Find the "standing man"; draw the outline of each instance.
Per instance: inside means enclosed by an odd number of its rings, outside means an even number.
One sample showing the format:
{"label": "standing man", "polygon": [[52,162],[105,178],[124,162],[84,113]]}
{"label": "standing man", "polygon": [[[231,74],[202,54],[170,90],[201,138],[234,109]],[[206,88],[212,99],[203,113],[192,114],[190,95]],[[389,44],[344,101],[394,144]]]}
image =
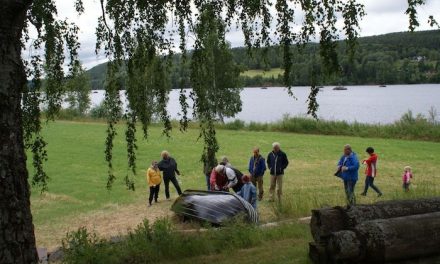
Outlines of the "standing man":
{"label": "standing man", "polygon": [[249,163],[248,170],[251,176],[251,180],[254,186],[259,188],[258,189],[258,200],[261,201],[263,197],[264,192],[263,187],[263,176],[265,172],[266,168],[266,163],[264,158],[260,155],[260,151],[258,147],[253,148],[253,155],[250,159]]}
{"label": "standing man", "polygon": [[287,156],[280,148],[280,144],[277,142],[272,143],[273,149],[268,155],[267,160],[268,167],[270,170],[271,177],[270,182],[270,201],[274,201],[274,192],[277,187],[277,192],[278,200],[281,201],[282,189],[282,183],[283,179],[284,171],[287,167],[289,163]]}
{"label": "standing man", "polygon": [[344,146],[343,154],[340,159],[338,163],[338,170],[340,173],[344,183],[344,187],[348,205],[355,205],[355,197],[354,190],[358,177],[359,162],[356,153],[353,152],[351,146],[348,144]]}
{"label": "standing man", "polygon": [[366,176],[365,183],[364,192],[360,195],[366,196],[369,187],[371,187],[378,195],[378,197],[382,196],[382,192],[374,185],[374,180],[377,174],[377,162],[378,156],[374,152],[374,148],[370,147],[369,146],[366,150],[366,151],[369,155],[368,159],[363,160],[363,164],[367,165],[366,166],[365,172]]}
{"label": "standing man", "polygon": [[179,196],[180,195],[182,194],[179,184],[176,178],[175,174],[180,175],[180,173],[178,169],[177,170],[177,165],[176,161],[172,158],[168,152],[164,150],[161,154],[162,160],[158,163],[158,167],[162,172],[163,170],[163,178],[165,186],[165,193],[166,199],[170,200],[169,185],[170,180],[173,184]]}

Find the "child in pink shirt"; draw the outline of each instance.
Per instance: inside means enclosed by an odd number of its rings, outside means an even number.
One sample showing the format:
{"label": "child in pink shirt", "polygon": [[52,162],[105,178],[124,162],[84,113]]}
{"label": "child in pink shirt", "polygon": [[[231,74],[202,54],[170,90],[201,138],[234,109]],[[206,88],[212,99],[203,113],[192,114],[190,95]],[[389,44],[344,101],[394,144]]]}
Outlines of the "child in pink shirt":
{"label": "child in pink shirt", "polygon": [[404,172],[402,176],[403,183],[403,187],[406,192],[410,191],[409,190],[410,181],[413,177],[411,167],[409,166],[405,166],[404,168]]}

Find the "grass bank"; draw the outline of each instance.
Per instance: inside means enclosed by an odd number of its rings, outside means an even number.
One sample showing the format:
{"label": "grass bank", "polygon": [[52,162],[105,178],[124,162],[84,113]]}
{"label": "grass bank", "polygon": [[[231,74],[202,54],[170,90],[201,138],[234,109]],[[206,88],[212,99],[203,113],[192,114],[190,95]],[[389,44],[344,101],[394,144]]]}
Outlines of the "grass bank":
{"label": "grass bank", "polygon": [[420,116],[414,117],[410,111],[399,120],[391,124],[368,124],[355,122],[351,123],[344,121],[339,121],[317,120],[311,118],[301,117],[295,117],[285,116],[279,121],[271,123],[263,123],[253,122],[247,123],[241,120],[235,120],[231,122],[223,124],[218,124],[218,128],[223,129],[235,130],[285,132],[306,134],[327,135],[337,135],[375,138],[417,140],[440,142],[440,123],[436,122],[432,122],[425,118]]}
{"label": "grass bank", "polygon": [[[127,230],[132,230],[146,219],[153,223],[155,219],[166,218],[173,220],[173,216],[169,209],[172,202],[164,200],[163,187],[159,197],[160,202],[149,208],[146,207],[147,191],[144,174],[151,161],[159,159],[160,150],[167,149],[176,159],[183,175],[180,179],[183,189],[204,189],[205,185],[200,156],[203,146],[198,139],[199,131],[191,128],[186,134],[174,129],[170,138],[163,137],[161,127],[152,126],[148,140],[143,140],[140,134],[138,140],[138,154],[137,163],[138,173],[135,177],[136,191],[127,191],[123,179],[127,172],[124,126],[119,125],[114,150],[114,162],[115,174],[117,178],[111,191],[105,189],[107,168],[104,159],[104,144],[106,127],[104,123],[91,123],[59,121],[45,125],[43,133],[48,142],[49,161],[44,166],[51,179],[48,193],[41,195],[38,189],[32,188],[31,201],[38,246],[52,248],[60,244],[66,233],[85,226],[90,232],[95,232],[100,238],[123,234],[127,234]],[[328,205],[340,205],[344,203],[344,199],[341,182],[333,175],[335,164],[341,153],[343,144],[350,143],[362,159],[364,155],[364,149],[370,145],[375,147],[380,157],[379,175],[376,182],[385,194],[380,200],[372,192],[366,197],[357,197],[360,203],[369,203],[384,199],[396,199],[440,195],[440,143],[390,139],[312,135],[292,133],[236,130],[219,130],[217,134],[220,145],[219,156],[227,155],[235,167],[246,172],[247,163],[253,147],[259,145],[264,156],[269,152],[273,141],[279,141],[291,161],[285,175],[283,207],[278,207],[264,199],[258,206],[262,223],[280,219],[307,216],[312,208]],[[401,189],[401,170],[406,165],[411,165],[414,169],[415,179],[410,193],[403,193]],[[294,247],[289,254],[301,254],[297,256],[304,258],[307,237],[301,234],[288,238],[295,240]],[[267,195],[268,187],[268,178],[266,174],[264,184]],[[266,241],[248,247],[264,247]],[[356,192],[361,193],[362,178],[357,187]],[[31,159],[28,159],[28,166],[32,174]],[[171,188],[173,198],[177,197],[175,191]],[[281,248],[286,246],[283,242],[279,242]],[[177,224],[177,228],[188,228]],[[216,251],[208,251],[214,255]],[[291,227],[295,229],[303,227]]]}

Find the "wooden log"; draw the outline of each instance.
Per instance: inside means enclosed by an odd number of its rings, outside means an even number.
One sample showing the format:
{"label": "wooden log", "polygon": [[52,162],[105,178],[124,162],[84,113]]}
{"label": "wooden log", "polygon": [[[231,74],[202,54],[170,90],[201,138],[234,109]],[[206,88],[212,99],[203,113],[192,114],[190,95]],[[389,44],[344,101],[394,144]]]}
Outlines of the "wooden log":
{"label": "wooden log", "polygon": [[327,250],[334,260],[346,262],[367,262],[382,263],[390,261],[395,261],[426,257],[440,254],[440,212],[434,212],[436,213],[422,214],[386,219],[381,219],[364,222],[355,227],[353,231],[349,230],[341,231],[333,233],[329,239],[327,246]]}
{"label": "wooden log", "polygon": [[341,207],[336,207],[334,208],[324,208],[316,210],[312,210],[312,215],[310,223],[310,227],[311,233],[316,243],[317,242],[321,242],[333,232],[345,229],[343,218],[342,209]]}
{"label": "wooden log", "polygon": [[385,201],[370,205],[362,205],[350,207],[342,211],[344,222],[344,227],[349,228],[354,227],[364,222],[377,219],[386,219],[399,217],[412,215],[425,214],[435,212],[440,212],[440,196],[435,198],[411,200],[401,200]]}
{"label": "wooden log", "polygon": [[399,200],[385,201],[370,205],[360,205],[348,207],[343,207],[325,208],[316,210],[312,210],[312,216],[310,224],[311,233],[315,241],[324,241],[329,237],[332,232],[336,232],[342,230],[352,229],[359,224],[368,221],[376,219],[386,219],[404,216],[430,213],[440,211],[440,197],[412,200]]}
{"label": "wooden log", "polygon": [[309,243],[309,256],[313,263],[318,264],[324,264],[328,263],[328,258],[326,250],[325,245],[319,244],[314,242],[310,242],[312,243]]}

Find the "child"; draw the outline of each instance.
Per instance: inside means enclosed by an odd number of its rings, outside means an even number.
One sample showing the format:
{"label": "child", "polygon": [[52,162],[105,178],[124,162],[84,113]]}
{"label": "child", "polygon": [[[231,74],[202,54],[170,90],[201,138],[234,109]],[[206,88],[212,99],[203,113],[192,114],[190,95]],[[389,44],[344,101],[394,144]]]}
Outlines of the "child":
{"label": "child", "polygon": [[377,161],[378,157],[375,153],[373,148],[372,147],[368,147],[365,151],[369,154],[369,158],[366,159],[361,163],[366,164],[365,175],[366,175],[365,182],[364,192],[360,195],[365,196],[366,196],[369,187],[371,187],[378,195],[378,197],[382,196],[382,192],[374,185],[374,180],[377,174]]}
{"label": "child", "polygon": [[406,192],[410,191],[409,190],[410,180],[411,179],[413,178],[412,171],[410,166],[405,166],[404,168],[404,172],[402,177],[403,183],[403,187]]}
{"label": "child", "polygon": [[257,193],[256,188],[250,181],[250,176],[248,175],[244,175],[242,178],[243,184],[244,184],[239,192],[237,192],[237,195],[241,196],[244,199],[251,204],[254,208],[255,209],[257,209]]}
{"label": "child", "polygon": [[158,196],[160,188],[161,178],[160,170],[159,170],[157,161],[153,161],[151,167],[149,168],[148,169],[146,174],[147,182],[150,188],[149,201],[149,206],[152,206],[153,196],[156,203],[158,202]]}

